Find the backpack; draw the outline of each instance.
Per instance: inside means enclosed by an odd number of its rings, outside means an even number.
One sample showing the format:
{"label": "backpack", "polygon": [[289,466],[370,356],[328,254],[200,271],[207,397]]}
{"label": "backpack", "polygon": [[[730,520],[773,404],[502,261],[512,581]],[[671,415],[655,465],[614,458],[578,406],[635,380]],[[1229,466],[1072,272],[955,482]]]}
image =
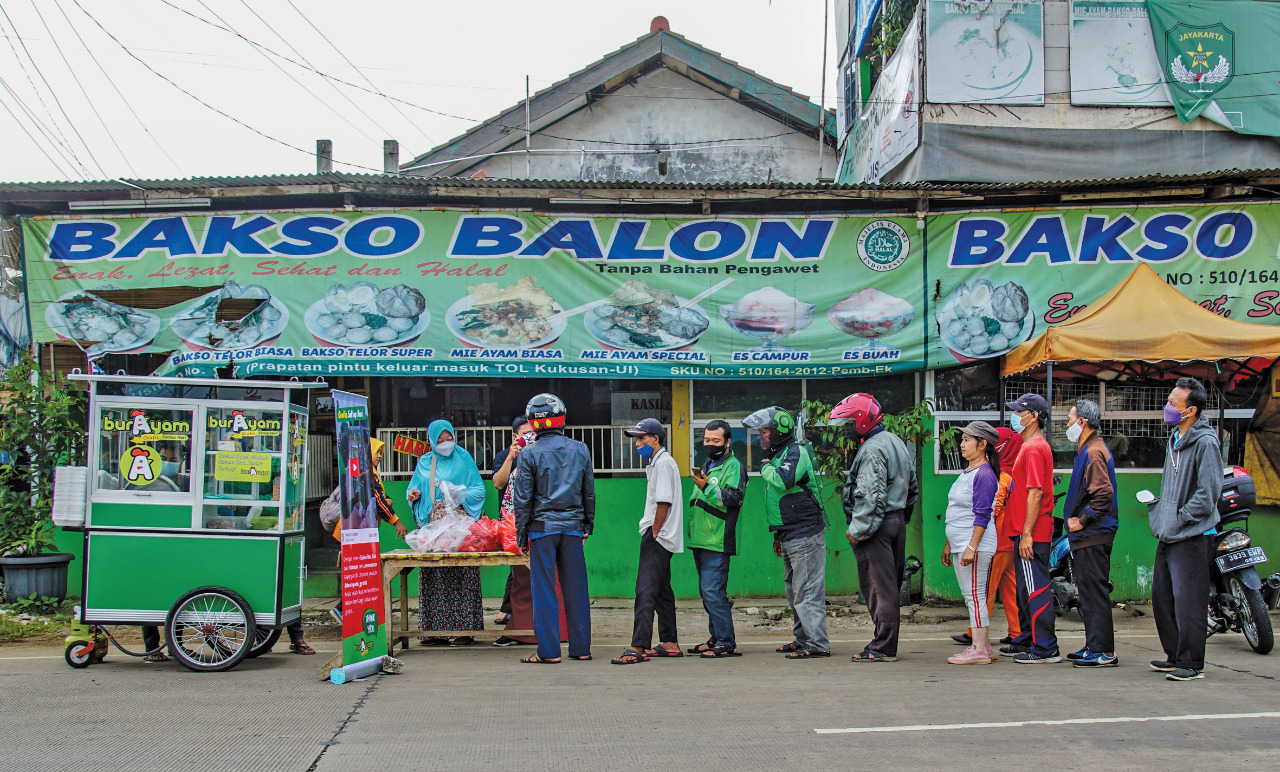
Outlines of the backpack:
{"label": "backpack", "polygon": [[336,487],[332,493],[320,504],[320,519],[322,524],[326,530],[332,530],[338,523],[341,520],[342,514],[340,499],[340,488]]}

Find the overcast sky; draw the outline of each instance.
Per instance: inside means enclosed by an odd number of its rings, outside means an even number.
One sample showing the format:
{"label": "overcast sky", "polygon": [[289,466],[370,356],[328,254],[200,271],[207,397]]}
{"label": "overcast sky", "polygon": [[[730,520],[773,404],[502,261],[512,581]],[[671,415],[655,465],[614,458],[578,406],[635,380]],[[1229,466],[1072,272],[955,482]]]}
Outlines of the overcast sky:
{"label": "overcast sky", "polygon": [[[675,2],[556,0],[399,0],[3,0],[0,13],[0,181],[131,178],[160,179],[208,175],[248,175],[313,172],[315,139],[332,139],[337,170],[381,172],[382,139],[399,139],[403,162],[459,134],[522,99],[526,74],[536,92],[648,33],[652,17],[664,14],[674,32],[817,100],[822,80],[823,0],[682,0]],[[835,57],[829,51],[826,106],[835,105]]]}

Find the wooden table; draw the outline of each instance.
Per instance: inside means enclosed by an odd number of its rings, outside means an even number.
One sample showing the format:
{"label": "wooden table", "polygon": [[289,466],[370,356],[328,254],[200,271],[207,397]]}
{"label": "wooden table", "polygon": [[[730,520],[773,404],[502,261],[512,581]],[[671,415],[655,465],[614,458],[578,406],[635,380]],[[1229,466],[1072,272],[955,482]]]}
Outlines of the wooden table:
{"label": "wooden table", "polygon": [[[388,637],[388,654],[394,653],[397,640],[402,643],[402,648],[408,648],[412,636],[437,637],[473,637],[477,631],[455,631],[441,630],[421,631],[410,627],[408,581],[408,572],[416,567],[420,569],[493,566],[529,566],[529,556],[503,552],[463,553],[420,553],[407,549],[381,553],[381,569]],[[394,612],[391,585],[396,576],[400,576],[400,625],[398,629],[393,626]],[[503,630],[506,636],[533,636],[533,630]]]}

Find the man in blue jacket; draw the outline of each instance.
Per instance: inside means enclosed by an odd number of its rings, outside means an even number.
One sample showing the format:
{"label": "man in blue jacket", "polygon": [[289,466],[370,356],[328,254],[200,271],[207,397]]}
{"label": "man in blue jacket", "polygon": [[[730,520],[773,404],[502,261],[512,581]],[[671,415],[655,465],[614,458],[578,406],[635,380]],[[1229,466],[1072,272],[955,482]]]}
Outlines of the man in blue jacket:
{"label": "man in blue jacket", "polygon": [[1113,667],[1119,665],[1115,651],[1109,577],[1111,552],[1118,523],[1118,501],[1113,455],[1098,433],[1101,415],[1099,406],[1091,400],[1079,399],[1069,412],[1066,436],[1078,446],[1064,508],[1068,541],[1070,545],[1081,614],[1085,624],[1085,647],[1066,656],[1077,667]]}

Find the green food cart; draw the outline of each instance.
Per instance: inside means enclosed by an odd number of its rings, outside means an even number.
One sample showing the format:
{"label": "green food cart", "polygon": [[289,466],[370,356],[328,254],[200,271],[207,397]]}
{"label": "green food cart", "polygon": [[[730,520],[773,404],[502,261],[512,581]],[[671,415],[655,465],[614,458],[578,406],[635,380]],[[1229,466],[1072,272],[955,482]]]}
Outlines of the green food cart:
{"label": "green food cart", "polygon": [[[321,382],[176,378],[73,374],[89,386],[88,467],[85,484],[82,604],[77,621],[82,628],[119,624],[164,625],[169,654],[191,670],[220,672],[272,648],[284,627],[301,618],[309,391],[328,386]],[[105,654],[105,646],[75,646],[68,638],[67,662],[81,668]]]}

